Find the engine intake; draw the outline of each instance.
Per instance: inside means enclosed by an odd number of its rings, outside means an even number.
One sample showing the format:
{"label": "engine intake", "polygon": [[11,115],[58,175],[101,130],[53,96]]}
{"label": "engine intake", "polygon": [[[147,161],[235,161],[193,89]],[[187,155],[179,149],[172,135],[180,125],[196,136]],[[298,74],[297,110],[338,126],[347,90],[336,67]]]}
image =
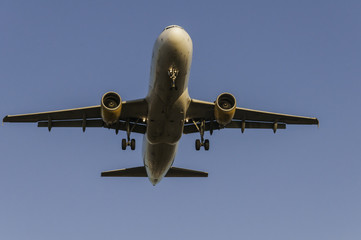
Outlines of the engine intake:
{"label": "engine intake", "polygon": [[121,113],[122,103],[121,97],[115,92],[107,92],[102,96],[101,103],[101,116],[104,122],[108,125],[114,124],[114,123],[118,121],[119,118]]}
{"label": "engine intake", "polygon": [[236,100],[234,96],[232,94],[228,93],[223,93],[218,96],[216,101],[215,104],[214,115],[216,120],[219,125],[224,126],[225,126],[230,123],[234,116],[236,109]]}

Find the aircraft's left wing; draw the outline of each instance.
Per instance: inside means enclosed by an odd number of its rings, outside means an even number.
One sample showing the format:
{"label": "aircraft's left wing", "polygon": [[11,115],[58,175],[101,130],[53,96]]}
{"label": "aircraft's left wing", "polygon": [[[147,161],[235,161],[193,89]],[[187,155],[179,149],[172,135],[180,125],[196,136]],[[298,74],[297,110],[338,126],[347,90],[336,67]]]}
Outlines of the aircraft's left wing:
{"label": "aircraft's left wing", "polygon": [[122,109],[119,122],[110,126],[106,126],[101,118],[100,105],[87,107],[54,111],[15,115],[9,115],[4,118],[2,122],[38,122],[38,127],[48,127],[49,131],[53,127],[82,127],[84,131],[86,127],[105,127],[120,130],[126,130],[126,122],[128,121],[133,132],[145,133],[146,127],[140,120],[146,116],[147,116],[147,103],[145,99],[138,99],[140,100],[126,101],[122,101]]}
{"label": "aircraft's left wing", "polygon": [[[245,128],[278,129],[285,129],[287,124],[306,124],[308,125],[312,124],[318,125],[319,123],[318,119],[314,118],[299,116],[276,113],[243,108],[237,107],[234,116],[232,120],[228,125],[224,126],[224,128]],[[205,120],[205,131],[210,130],[219,129],[223,128],[215,121],[214,114],[215,103],[192,99],[189,106],[186,117],[190,122],[184,126],[184,132],[185,134],[199,131],[199,126],[201,121]],[[195,122],[197,126],[194,124]]]}
{"label": "aircraft's left wing", "polygon": [[52,111],[35,113],[15,115],[7,115],[3,120],[3,122],[32,122],[47,121],[50,119],[51,121],[56,120],[54,121],[60,120],[83,119],[84,116],[86,119],[101,118],[100,113],[100,105],[96,106],[93,106],[80,108]]}

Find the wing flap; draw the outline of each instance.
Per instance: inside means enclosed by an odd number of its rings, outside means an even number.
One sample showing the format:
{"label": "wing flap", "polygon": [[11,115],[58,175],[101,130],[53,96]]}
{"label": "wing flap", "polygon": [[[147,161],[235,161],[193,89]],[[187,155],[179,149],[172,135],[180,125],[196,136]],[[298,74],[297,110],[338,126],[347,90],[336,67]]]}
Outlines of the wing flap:
{"label": "wing flap", "polygon": [[[256,129],[273,129],[274,125],[274,123],[260,122],[245,122],[245,128]],[[233,121],[224,128],[237,128],[241,129],[242,127],[242,121]],[[286,129],[286,124],[280,123],[278,124],[277,125],[277,129]]]}
{"label": "wing flap", "polygon": [[[91,127],[103,127],[112,129],[116,129],[124,131],[126,131],[126,122],[120,120],[118,124],[114,124],[110,126],[106,126],[103,121],[104,120],[98,119],[91,119],[89,120],[85,120],[85,124],[83,120],[55,121],[51,121],[51,128],[56,127],[86,127],[84,128]],[[131,132],[145,134],[146,130],[146,125],[144,124],[138,123],[136,124],[130,121],[129,125]],[[39,122],[38,123],[38,127],[48,127],[49,129],[49,125],[48,121],[41,121]]]}
{"label": "wing flap", "polygon": [[[83,127],[83,121],[81,120],[72,120],[68,121],[64,120],[66,121],[52,121],[51,123],[51,127]],[[101,120],[96,119],[94,120],[86,120],[86,124],[85,127],[102,127],[104,126],[104,122]],[[38,123],[38,127],[49,127],[48,121],[41,121],[39,122]]]}
{"label": "wing flap", "polygon": [[[245,122],[245,128],[248,129],[273,129],[274,125],[273,123],[261,122]],[[199,127],[197,128],[194,124],[189,124],[184,126],[183,134],[188,134],[198,132],[200,131],[197,129],[201,127],[199,122],[197,125]],[[211,129],[216,130],[224,129],[215,121],[211,122],[211,121],[205,123],[205,131],[210,131]],[[242,121],[235,121],[235,120],[230,123],[223,128],[237,129],[241,129],[242,127]],[[277,125],[277,129],[286,129],[286,124],[280,123],[278,124]]]}

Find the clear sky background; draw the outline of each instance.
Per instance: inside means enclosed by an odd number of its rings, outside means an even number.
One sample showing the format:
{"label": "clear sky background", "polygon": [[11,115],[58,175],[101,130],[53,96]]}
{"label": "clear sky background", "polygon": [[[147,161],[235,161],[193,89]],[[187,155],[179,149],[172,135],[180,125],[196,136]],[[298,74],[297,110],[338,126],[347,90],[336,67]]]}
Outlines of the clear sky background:
{"label": "clear sky background", "polygon": [[230,130],[216,131],[210,139],[211,151],[195,151],[194,142],[198,134],[182,136],[174,166],[207,171],[210,177],[203,179],[164,179],[154,188],[146,178],[100,178],[101,171],[130,167],[141,166],[141,135],[133,134],[138,143],[136,151],[121,151],[121,140],[126,134],[117,135],[108,129],[65,129],[53,128],[50,134],[46,128],[37,128],[35,124],[4,124],[0,129],[0,238],[8,240],[23,239],[108,239],[275,239],[280,240],[361,239],[361,32],[361,1],[135,1],[128,3],[120,1],[14,1],[1,0],[0,8],[0,115],[15,114],[97,105],[105,92],[112,90],[118,92],[124,100],[141,98],[147,95],[152,48],[156,38],[167,25],[175,24],[183,26],[193,39],[194,52],[189,87],[190,97],[214,102],[218,94],[227,91],[234,94],[240,107],[314,117],[319,117],[320,126],[291,126],[274,134],[271,130]]}

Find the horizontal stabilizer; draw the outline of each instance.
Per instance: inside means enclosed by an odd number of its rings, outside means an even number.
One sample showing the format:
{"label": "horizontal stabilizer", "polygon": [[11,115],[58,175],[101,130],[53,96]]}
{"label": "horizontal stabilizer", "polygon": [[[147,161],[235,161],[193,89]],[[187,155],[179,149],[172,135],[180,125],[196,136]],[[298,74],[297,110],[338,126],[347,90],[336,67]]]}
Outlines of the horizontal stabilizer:
{"label": "horizontal stabilizer", "polygon": [[166,177],[208,177],[208,173],[206,172],[199,171],[188,169],[181,168],[171,167],[165,176]]}
{"label": "horizontal stabilizer", "polygon": [[147,173],[146,172],[145,167],[135,167],[133,168],[129,168],[114,170],[103,172],[101,174],[102,177],[147,177]]}
{"label": "horizontal stabilizer", "polygon": [[[122,169],[103,172],[101,174],[102,177],[148,177],[146,172],[145,167],[136,167],[134,168],[128,168]],[[166,177],[208,177],[208,173],[206,172],[199,171],[187,169],[172,167],[171,167],[165,176]]]}

